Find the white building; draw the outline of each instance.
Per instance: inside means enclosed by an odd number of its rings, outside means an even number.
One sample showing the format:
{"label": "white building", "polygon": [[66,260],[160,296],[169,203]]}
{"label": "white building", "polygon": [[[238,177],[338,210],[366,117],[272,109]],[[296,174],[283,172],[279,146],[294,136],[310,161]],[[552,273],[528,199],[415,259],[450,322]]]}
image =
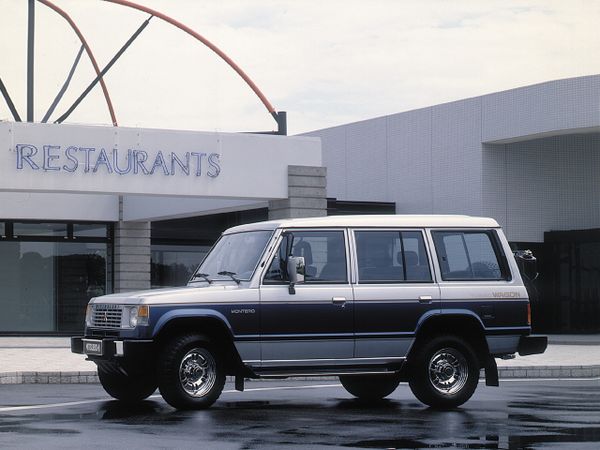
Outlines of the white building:
{"label": "white building", "polygon": [[[151,261],[174,263],[184,280],[198,263],[221,230],[191,228],[194,233],[208,236],[198,242],[176,229],[169,238],[180,245],[152,244],[151,220],[204,215],[266,207],[270,204],[273,215],[294,213],[291,203],[294,190],[311,188],[311,183],[322,183],[321,199],[303,196],[309,203],[324,204],[324,180],[319,139],[313,138],[252,134],[210,133],[87,126],[0,122],[0,287],[0,333],[71,333],[82,328],[86,303],[93,295],[151,288]],[[154,285],[162,283],[160,272]],[[296,186],[289,187],[290,180],[296,180]],[[321,212],[306,210],[312,215]]]}
{"label": "white building", "polygon": [[540,331],[567,332],[600,332],[600,75],[544,83],[321,130],[296,137],[0,122],[0,309],[0,334],[15,333],[69,334],[82,329],[84,309],[89,297],[103,293],[183,283],[224,228],[273,217],[322,215],[346,211],[486,215],[498,219],[515,248],[533,248],[540,260],[539,299],[533,309]]}

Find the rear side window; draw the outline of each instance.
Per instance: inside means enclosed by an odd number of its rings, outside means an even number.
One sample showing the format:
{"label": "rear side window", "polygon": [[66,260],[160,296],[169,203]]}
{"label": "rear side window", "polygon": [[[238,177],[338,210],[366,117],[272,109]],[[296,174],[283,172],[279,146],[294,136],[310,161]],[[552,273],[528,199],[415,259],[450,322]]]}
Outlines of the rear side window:
{"label": "rear side window", "polygon": [[436,231],[432,232],[443,280],[448,281],[481,280],[504,280],[509,279],[508,270],[500,257],[501,251],[492,231]]}
{"label": "rear side window", "polygon": [[355,231],[358,266],[359,283],[386,283],[409,282],[432,282],[426,250],[422,233],[417,231]]}

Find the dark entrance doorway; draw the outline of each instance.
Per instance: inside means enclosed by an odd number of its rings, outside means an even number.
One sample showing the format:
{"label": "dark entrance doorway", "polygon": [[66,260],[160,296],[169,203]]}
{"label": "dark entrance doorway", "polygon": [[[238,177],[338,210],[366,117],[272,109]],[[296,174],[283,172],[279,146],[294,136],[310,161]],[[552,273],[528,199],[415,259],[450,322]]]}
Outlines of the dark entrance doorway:
{"label": "dark entrance doorway", "polygon": [[540,262],[540,276],[536,283],[539,296],[538,304],[532,303],[532,309],[537,312],[537,331],[549,333],[600,333],[600,229],[545,232],[544,244],[538,244],[532,249]]}

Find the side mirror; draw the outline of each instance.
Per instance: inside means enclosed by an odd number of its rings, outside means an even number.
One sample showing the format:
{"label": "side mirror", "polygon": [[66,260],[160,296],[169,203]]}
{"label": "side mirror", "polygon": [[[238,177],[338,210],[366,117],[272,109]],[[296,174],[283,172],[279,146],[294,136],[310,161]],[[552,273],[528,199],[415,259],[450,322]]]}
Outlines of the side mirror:
{"label": "side mirror", "polygon": [[304,283],[305,279],[305,261],[304,257],[299,257],[289,256],[287,262],[287,269],[288,279],[290,283],[289,286],[289,290],[290,294],[295,294],[295,285]]}
{"label": "side mirror", "polygon": [[537,259],[533,254],[531,250],[518,250],[513,252],[515,258],[520,271],[522,275],[526,277],[529,281],[533,281],[537,278],[539,274],[537,270]]}

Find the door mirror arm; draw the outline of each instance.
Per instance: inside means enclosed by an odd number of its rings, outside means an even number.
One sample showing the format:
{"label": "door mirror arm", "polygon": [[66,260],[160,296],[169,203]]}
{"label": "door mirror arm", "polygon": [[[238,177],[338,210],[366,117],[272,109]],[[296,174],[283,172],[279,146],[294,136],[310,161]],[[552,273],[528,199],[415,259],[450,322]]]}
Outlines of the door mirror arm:
{"label": "door mirror arm", "polygon": [[305,261],[304,257],[299,257],[289,256],[287,262],[287,271],[289,283],[289,291],[290,295],[295,295],[295,285],[304,283],[305,279]]}

